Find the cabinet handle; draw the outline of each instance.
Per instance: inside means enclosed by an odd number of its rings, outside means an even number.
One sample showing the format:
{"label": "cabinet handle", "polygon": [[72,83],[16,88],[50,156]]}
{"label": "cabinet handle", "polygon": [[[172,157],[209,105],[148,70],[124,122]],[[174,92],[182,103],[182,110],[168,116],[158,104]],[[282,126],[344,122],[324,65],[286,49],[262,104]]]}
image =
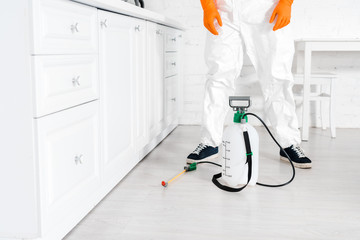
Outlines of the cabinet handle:
{"label": "cabinet handle", "polygon": [[76,76],[78,77],[73,77],[72,81],[74,88],[76,86],[80,86],[80,84],[79,80],[80,76]]}
{"label": "cabinet handle", "polygon": [[174,42],[176,42],[176,38],[177,37],[170,39]]}
{"label": "cabinet handle", "polygon": [[176,66],[176,62],[172,62],[171,64],[172,66]]}
{"label": "cabinet handle", "polygon": [[105,19],[105,20],[100,22],[100,26],[103,28],[107,28],[107,19]]}
{"label": "cabinet handle", "polygon": [[157,36],[158,35],[162,35],[162,31],[159,29],[157,30],[156,31]]}
{"label": "cabinet handle", "polygon": [[80,155],[76,155],[74,159],[76,165],[81,164],[83,164],[82,158],[83,156],[81,153]]}
{"label": "cabinet handle", "polygon": [[171,100],[175,102],[176,100],[176,98],[171,98]]}
{"label": "cabinet handle", "polygon": [[76,24],[72,24],[70,28],[72,33],[74,33],[79,32],[78,27],[78,23],[74,23]]}
{"label": "cabinet handle", "polygon": [[138,25],[135,27],[135,31],[141,32],[139,31],[141,31],[141,27],[142,26]]}
{"label": "cabinet handle", "polygon": [[177,36],[180,38],[182,38],[182,34],[181,34]]}

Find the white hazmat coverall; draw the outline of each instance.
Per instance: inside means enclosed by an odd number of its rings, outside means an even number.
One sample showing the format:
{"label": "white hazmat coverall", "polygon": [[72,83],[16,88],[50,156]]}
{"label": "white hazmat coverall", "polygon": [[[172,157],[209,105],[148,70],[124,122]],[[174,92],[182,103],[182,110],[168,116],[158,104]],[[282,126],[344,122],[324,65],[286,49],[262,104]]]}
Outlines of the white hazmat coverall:
{"label": "white hazmat coverall", "polygon": [[291,70],[294,52],[294,42],[289,31],[289,26],[273,32],[273,24],[269,23],[271,15],[278,2],[277,0],[217,0],[216,5],[222,19],[223,26],[218,29],[219,35],[214,35],[208,32],[205,53],[206,64],[209,68],[205,90],[201,139],[203,144],[215,147],[221,145],[224,121],[227,113],[230,108],[228,104],[228,97],[234,95],[235,89],[234,81],[239,77],[243,63],[244,47],[258,75],[265,102],[265,112],[274,130],[275,136],[284,149],[292,145],[297,145],[301,142],[292,90],[293,78]]}

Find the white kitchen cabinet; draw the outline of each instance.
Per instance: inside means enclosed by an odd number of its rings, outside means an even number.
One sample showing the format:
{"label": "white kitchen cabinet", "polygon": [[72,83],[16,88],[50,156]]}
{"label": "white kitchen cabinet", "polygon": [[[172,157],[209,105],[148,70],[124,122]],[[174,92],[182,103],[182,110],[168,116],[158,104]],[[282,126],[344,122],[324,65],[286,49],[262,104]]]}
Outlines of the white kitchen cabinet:
{"label": "white kitchen cabinet", "polygon": [[159,24],[148,22],[147,24],[148,40],[147,38],[148,61],[147,70],[148,74],[149,90],[148,100],[149,104],[149,136],[151,140],[163,130],[165,117],[164,112],[164,45],[164,40],[165,28]]}
{"label": "white kitchen cabinet", "polygon": [[[5,11],[0,16],[0,27],[6,34],[0,38],[2,75],[5,80],[0,91],[0,142],[1,150],[0,187],[1,191],[0,218],[0,240],[20,239],[53,240],[62,239],[118,183],[133,167],[177,126],[177,116],[180,75],[178,30],[174,29],[176,23],[140,8],[128,8],[116,1],[106,4],[100,1],[84,0],[20,0],[7,2]],[[17,19],[16,24],[7,19]],[[136,17],[131,17],[131,10]]]}
{"label": "white kitchen cabinet", "polygon": [[165,90],[164,88],[165,96],[164,102],[165,106],[165,121],[167,126],[177,125],[179,113],[181,110],[179,103],[181,100],[181,85],[182,71],[180,71],[182,68],[182,58],[181,54],[182,46],[182,32],[173,28],[164,27],[165,35],[165,45],[164,68],[164,82]]}

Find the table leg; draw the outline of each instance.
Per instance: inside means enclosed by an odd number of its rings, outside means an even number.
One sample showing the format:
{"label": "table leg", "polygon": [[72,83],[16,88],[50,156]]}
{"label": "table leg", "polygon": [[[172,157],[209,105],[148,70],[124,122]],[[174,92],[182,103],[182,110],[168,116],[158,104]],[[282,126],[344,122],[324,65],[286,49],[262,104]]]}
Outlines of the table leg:
{"label": "table leg", "polygon": [[304,141],[308,141],[309,137],[309,132],[310,112],[310,91],[311,71],[311,55],[312,55],[311,51],[311,47],[307,44],[305,44],[304,59],[304,73],[303,94],[303,106],[302,127],[302,140]]}

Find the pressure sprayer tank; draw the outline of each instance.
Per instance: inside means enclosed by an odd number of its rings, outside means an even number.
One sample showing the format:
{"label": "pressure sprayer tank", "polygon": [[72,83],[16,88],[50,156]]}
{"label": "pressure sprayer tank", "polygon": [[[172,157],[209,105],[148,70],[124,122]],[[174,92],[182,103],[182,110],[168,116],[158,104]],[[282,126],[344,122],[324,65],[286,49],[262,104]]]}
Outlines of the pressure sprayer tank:
{"label": "pressure sprayer tank", "polygon": [[258,179],[259,157],[259,138],[257,132],[254,127],[249,124],[245,119],[241,119],[243,114],[238,112],[234,116],[234,123],[226,127],[223,134],[222,149],[222,180],[230,187],[235,187],[246,184],[248,179],[248,167],[246,163],[247,158],[243,132],[247,130],[249,135],[250,142],[252,153],[252,176],[249,185],[255,185]]}

